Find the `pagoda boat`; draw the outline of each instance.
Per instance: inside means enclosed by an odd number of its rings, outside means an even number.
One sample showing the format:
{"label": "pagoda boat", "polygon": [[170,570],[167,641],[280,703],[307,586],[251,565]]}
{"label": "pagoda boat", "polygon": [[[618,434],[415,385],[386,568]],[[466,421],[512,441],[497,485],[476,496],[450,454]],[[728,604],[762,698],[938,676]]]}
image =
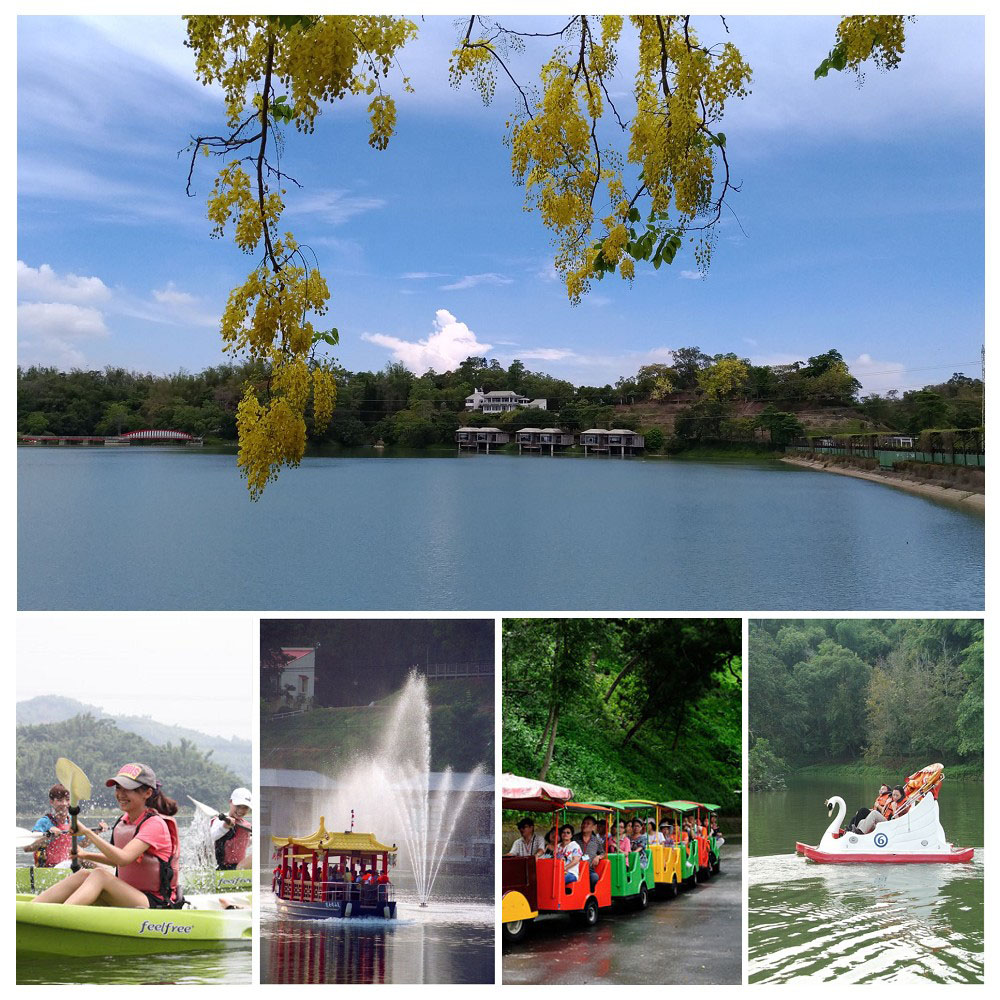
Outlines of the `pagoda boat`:
{"label": "pagoda boat", "polygon": [[279,912],[288,918],[313,919],[370,917],[389,919],[397,917],[394,888],[389,878],[389,868],[395,865],[397,848],[379,842],[372,833],[327,831],[322,816],[318,829],[307,837],[271,837],[277,864],[274,870],[272,887]]}

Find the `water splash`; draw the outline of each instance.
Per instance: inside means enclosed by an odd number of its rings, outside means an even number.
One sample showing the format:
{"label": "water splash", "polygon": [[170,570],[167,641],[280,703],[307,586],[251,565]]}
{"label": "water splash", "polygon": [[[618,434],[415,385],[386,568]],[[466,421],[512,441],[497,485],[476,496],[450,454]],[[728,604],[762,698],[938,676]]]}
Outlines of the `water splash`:
{"label": "water splash", "polygon": [[419,903],[426,905],[457,825],[481,768],[475,767],[462,787],[454,787],[451,768],[443,772],[436,787],[431,787],[431,752],[430,709],[425,676],[411,672],[395,704],[376,751],[371,757],[357,760],[339,780],[332,809],[327,808],[328,828],[334,830],[355,811],[355,830],[374,833],[381,840],[391,839],[400,846],[409,862]]}

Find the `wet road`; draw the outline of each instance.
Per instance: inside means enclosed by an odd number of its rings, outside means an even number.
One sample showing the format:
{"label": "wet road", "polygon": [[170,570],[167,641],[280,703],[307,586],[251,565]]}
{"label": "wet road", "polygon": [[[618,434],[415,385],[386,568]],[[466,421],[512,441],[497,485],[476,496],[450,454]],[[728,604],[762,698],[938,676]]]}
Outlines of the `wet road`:
{"label": "wet road", "polygon": [[544,916],[536,919],[525,941],[504,951],[502,965],[504,985],[539,984],[740,984],[742,975],[741,950],[742,845],[738,843],[723,846],[721,873],[707,883],[682,892],[676,899],[651,901],[646,911],[634,909],[604,910],[596,926],[585,930],[565,916]]}

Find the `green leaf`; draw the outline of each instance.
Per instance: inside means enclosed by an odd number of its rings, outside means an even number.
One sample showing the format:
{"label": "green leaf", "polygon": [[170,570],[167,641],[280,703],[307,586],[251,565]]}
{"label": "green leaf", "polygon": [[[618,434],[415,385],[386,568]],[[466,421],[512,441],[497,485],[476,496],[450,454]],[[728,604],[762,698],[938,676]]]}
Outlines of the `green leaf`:
{"label": "green leaf", "polygon": [[717,143],[720,147],[724,147],[726,144],[726,137],[725,133],[719,132],[716,136]]}
{"label": "green leaf", "polygon": [[640,215],[639,210],[633,206],[630,210],[628,214],[628,221],[633,222],[639,221]]}

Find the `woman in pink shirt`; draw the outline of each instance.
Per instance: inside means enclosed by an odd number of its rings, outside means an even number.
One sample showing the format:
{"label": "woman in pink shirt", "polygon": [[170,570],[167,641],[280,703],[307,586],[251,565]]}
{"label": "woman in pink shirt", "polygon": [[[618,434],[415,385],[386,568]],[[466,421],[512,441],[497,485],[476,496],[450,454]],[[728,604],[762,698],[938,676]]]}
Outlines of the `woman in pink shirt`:
{"label": "woman in pink shirt", "polygon": [[153,770],[140,762],[123,765],[116,776],[107,780],[106,785],[115,789],[115,797],[123,813],[113,826],[110,843],[78,822],[78,834],[97,850],[77,853],[80,860],[94,862],[105,867],[78,871],[36,896],[33,902],[84,905],[96,904],[135,908],[170,908],[176,905],[179,868],[179,840],[174,816],[177,811],[177,803],[163,795]]}

